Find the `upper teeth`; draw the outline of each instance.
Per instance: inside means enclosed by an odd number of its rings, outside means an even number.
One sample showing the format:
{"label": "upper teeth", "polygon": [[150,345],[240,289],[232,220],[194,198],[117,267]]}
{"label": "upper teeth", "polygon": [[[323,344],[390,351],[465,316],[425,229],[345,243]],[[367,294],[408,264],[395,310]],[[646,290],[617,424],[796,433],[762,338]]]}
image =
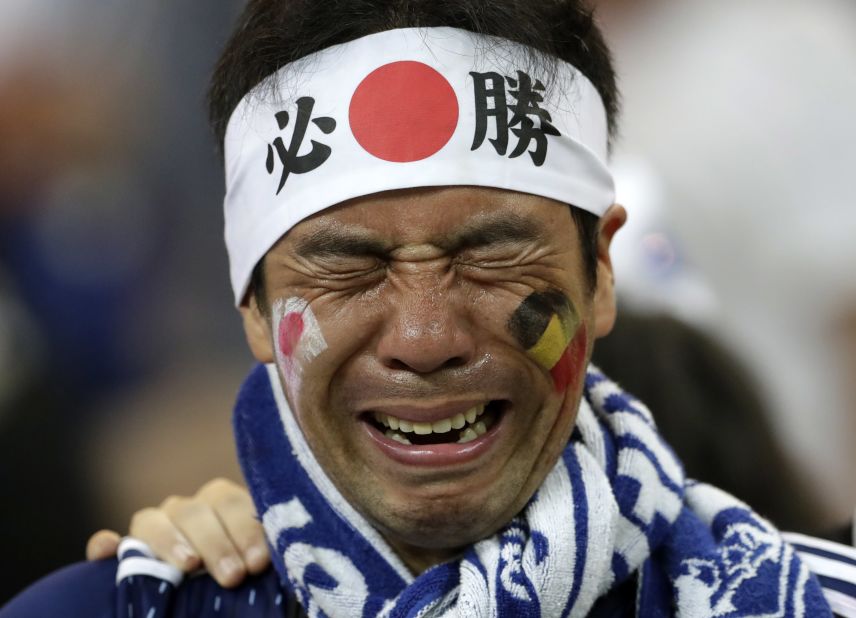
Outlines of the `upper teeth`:
{"label": "upper teeth", "polygon": [[376,412],[372,413],[376,421],[391,429],[400,431],[404,433],[414,433],[418,435],[427,435],[433,433],[447,433],[453,429],[462,429],[465,425],[474,423],[478,417],[484,413],[485,404],[480,404],[462,413],[430,423],[426,422],[415,422],[402,419],[386,414]]}

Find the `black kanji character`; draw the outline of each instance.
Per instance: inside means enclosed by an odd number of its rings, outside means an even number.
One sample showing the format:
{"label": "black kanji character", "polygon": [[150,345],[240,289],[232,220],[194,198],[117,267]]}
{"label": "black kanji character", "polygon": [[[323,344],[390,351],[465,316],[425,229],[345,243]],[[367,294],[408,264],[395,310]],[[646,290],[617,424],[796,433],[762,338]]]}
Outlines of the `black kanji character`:
{"label": "black kanji character", "polygon": [[[552,118],[548,111],[539,107],[544,100],[541,93],[545,91],[545,87],[541,81],[537,79],[533,87],[531,76],[518,70],[518,80],[508,79],[509,85],[517,90],[510,90],[509,94],[518,101],[510,107],[514,115],[509,123],[513,133],[518,137],[518,143],[510,158],[520,157],[523,153],[528,152],[536,166],[542,166],[546,159],[547,147],[547,135],[559,136],[560,132],[552,124]],[[540,121],[537,129],[531,116],[537,117]],[[533,139],[536,143],[534,151],[528,150]]]}
{"label": "black kanji character", "polygon": [[[552,123],[552,118],[549,112],[539,106],[544,100],[541,93],[546,89],[540,80],[533,81],[529,75],[522,71],[518,71],[517,79],[506,77],[494,72],[482,73],[473,72],[476,112],[476,130],[471,150],[475,150],[482,146],[487,136],[488,122],[492,117],[496,130],[496,138],[489,140],[498,154],[504,156],[507,151],[510,130],[518,139],[516,147],[508,157],[515,158],[528,151],[535,166],[542,166],[546,160],[548,135],[559,136],[560,132]],[[516,101],[509,105],[508,95]],[[506,82],[514,89],[506,91]],[[531,145],[534,140],[535,148],[531,151]],[[539,120],[538,125],[534,122],[534,117]],[[509,110],[512,116],[509,120]]]}
{"label": "black kanji character", "polygon": [[[475,150],[482,146],[487,135],[488,121],[493,116],[496,127],[496,138],[489,140],[499,155],[506,155],[508,143],[508,115],[507,98],[505,88],[505,78],[496,72],[482,73],[470,72],[474,80],[475,90],[476,120],[476,132],[471,150]],[[493,107],[488,106],[492,99]]]}
{"label": "black kanji character", "polygon": [[[315,170],[325,162],[331,155],[332,149],[326,145],[311,139],[312,149],[308,154],[297,156],[305,137],[310,121],[314,124],[325,134],[331,134],[336,129],[336,122],[333,118],[327,117],[312,118],[315,101],[312,97],[302,97],[297,100],[297,114],[294,130],[287,149],[282,138],[277,136],[272,145],[268,145],[266,167],[269,174],[273,173],[275,167],[274,154],[275,149],[283,168],[281,178],[277,191],[278,196],[291,173],[301,174]],[[275,116],[280,130],[284,130],[288,126],[290,117],[287,111],[280,111]]]}

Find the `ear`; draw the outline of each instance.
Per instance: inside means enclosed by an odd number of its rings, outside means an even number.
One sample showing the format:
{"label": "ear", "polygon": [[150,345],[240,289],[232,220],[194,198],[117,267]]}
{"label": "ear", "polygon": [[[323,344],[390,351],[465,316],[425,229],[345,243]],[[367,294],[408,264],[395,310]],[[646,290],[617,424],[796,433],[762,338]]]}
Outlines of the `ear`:
{"label": "ear", "polygon": [[615,295],[614,276],[609,250],[615,234],[625,223],[627,218],[626,210],[621,206],[617,204],[610,207],[605,214],[601,217],[598,234],[598,252],[597,279],[593,305],[594,313],[594,335],[596,339],[602,337],[610,333],[616,320],[617,307]]}
{"label": "ear", "polygon": [[261,363],[270,363],[274,361],[274,356],[271,335],[271,326],[268,319],[259,307],[254,294],[250,290],[239,307],[242,318],[247,342],[254,357]]}

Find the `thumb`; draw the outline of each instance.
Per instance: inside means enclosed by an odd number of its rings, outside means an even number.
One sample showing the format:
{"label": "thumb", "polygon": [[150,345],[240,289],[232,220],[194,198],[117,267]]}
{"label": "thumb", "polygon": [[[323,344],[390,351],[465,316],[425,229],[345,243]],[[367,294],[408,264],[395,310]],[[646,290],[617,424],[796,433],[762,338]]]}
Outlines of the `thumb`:
{"label": "thumb", "polygon": [[121,536],[117,532],[110,530],[100,530],[91,536],[87,542],[86,551],[86,556],[87,560],[98,560],[110,558],[116,555]]}

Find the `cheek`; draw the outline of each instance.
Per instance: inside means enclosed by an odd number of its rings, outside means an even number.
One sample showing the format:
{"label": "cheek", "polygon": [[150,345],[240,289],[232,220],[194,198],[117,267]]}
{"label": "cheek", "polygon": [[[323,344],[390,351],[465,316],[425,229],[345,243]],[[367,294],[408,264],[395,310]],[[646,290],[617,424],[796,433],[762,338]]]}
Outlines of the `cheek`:
{"label": "cheek", "polygon": [[587,347],[587,333],[585,324],[581,323],[573,337],[554,366],[549,369],[557,392],[563,392],[572,386],[576,389],[579,379],[582,374]]}
{"label": "cheek", "polygon": [[278,339],[280,354],[286,358],[291,358],[295,351],[299,341],[304,331],[304,321],[302,315],[295,312],[285,314],[279,324],[278,333]]}
{"label": "cheek", "polygon": [[277,300],[273,308],[277,358],[288,390],[294,403],[296,402],[305,369],[327,348],[327,344],[317,320],[305,300],[298,298],[290,298]]}
{"label": "cheek", "polygon": [[556,289],[545,292],[535,292],[525,299],[514,313],[509,321],[508,327],[532,359],[551,374],[556,392],[563,392],[578,382],[582,373],[587,345],[587,330],[577,311],[569,299]]}

